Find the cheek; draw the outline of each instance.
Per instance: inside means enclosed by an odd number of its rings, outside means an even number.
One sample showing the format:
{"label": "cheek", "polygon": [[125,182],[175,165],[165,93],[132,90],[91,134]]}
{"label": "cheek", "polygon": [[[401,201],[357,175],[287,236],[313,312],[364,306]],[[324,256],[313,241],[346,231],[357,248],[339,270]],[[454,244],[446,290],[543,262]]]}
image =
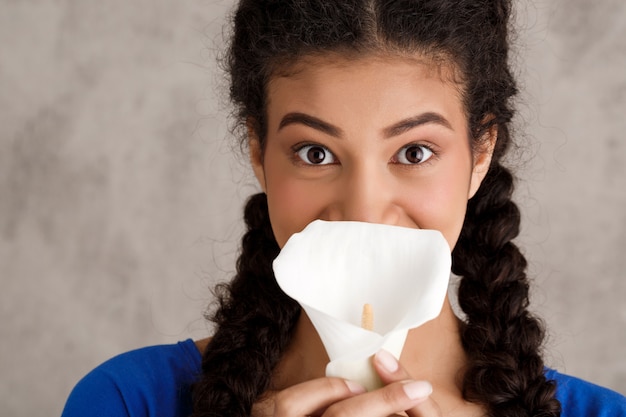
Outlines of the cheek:
{"label": "cheek", "polygon": [[444,205],[445,209],[441,211],[441,216],[440,220],[441,224],[441,230],[451,249],[454,249],[457,242],[463,226],[467,205],[467,188],[465,188],[452,195],[446,195],[441,198],[446,200],[447,205]]}
{"label": "cheek", "polygon": [[468,175],[457,176],[452,173],[448,176],[441,176],[435,181],[431,182],[417,193],[411,196],[410,200],[405,206],[410,208],[410,216],[420,228],[437,230],[441,232],[448,242],[449,246],[453,249],[461,232],[466,212],[469,181],[459,181],[459,178],[464,178]]}
{"label": "cheek", "polygon": [[301,231],[304,227],[317,218],[316,204],[314,203],[318,200],[314,187],[306,187],[300,182],[279,175],[272,179],[268,180],[267,185],[268,206],[272,227],[277,241],[281,249],[292,234]]}

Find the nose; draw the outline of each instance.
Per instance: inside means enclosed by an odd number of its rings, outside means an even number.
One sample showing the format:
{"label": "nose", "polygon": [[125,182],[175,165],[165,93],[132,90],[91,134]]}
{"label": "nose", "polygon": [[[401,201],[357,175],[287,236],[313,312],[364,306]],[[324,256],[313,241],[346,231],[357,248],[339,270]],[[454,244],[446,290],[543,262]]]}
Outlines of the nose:
{"label": "nose", "polygon": [[396,203],[394,199],[392,178],[385,167],[367,166],[364,165],[347,170],[339,181],[340,183],[336,189],[335,201],[329,207],[328,220],[355,221],[394,225],[399,225],[401,209]]}

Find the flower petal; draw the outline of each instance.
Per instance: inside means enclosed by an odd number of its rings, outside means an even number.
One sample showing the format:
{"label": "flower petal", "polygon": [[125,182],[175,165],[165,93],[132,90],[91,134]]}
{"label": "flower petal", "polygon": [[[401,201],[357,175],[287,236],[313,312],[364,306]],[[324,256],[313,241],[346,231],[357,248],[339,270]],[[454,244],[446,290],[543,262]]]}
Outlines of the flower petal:
{"label": "flower petal", "polygon": [[[439,315],[447,290],[451,262],[450,249],[443,235],[437,231],[359,222],[331,222],[316,220],[299,233],[292,235],[273,264],[276,279],[283,291],[300,303],[317,330],[331,360],[345,363],[352,361],[370,363],[367,358],[383,347],[399,357],[408,330],[419,326]],[[373,307],[373,331],[361,329],[361,314],[366,303]],[[338,367],[329,363],[331,371]]]}

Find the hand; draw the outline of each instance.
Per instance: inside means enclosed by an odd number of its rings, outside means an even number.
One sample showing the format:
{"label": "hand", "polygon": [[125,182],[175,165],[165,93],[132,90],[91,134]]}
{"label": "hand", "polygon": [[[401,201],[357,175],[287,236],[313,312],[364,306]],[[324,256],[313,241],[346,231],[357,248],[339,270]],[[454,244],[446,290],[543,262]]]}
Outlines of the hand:
{"label": "hand", "polygon": [[268,408],[269,403],[255,408],[255,414],[263,409],[262,414],[275,417],[302,417],[307,416],[340,417],[385,417],[403,412],[410,417],[441,417],[440,407],[430,398],[432,387],[428,382],[411,380],[410,376],[392,355],[385,351],[381,351],[374,356],[373,363],[385,386],[370,393],[356,383],[338,378],[321,378],[305,382],[291,387],[277,393],[273,398],[273,413]]}

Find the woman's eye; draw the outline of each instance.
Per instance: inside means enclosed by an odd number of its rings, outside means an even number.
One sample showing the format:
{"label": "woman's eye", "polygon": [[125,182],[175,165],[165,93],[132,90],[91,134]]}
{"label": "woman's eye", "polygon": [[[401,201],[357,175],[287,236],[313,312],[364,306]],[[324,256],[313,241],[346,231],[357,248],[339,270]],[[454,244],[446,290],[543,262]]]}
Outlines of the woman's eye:
{"label": "woman's eye", "polygon": [[413,165],[422,163],[430,159],[433,155],[433,151],[427,147],[422,145],[411,144],[404,147],[396,154],[396,161],[401,164],[408,164]]}
{"label": "woman's eye", "polygon": [[333,154],[326,148],[322,146],[318,145],[305,145],[296,150],[296,155],[305,163],[311,165],[324,165],[331,164],[335,162],[335,158]]}

